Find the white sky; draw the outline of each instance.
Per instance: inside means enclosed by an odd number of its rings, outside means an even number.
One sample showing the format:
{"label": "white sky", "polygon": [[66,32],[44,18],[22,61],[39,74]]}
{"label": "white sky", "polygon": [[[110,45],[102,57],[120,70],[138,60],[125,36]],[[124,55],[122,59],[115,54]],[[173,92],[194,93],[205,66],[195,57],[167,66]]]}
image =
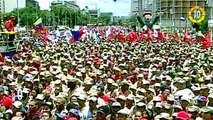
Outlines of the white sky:
{"label": "white sky", "polygon": [[[128,16],[130,13],[130,6],[131,0],[117,0],[117,2],[115,2],[112,0],[77,0],[77,3],[81,9],[85,7],[86,6],[88,6],[90,10],[91,9],[95,9],[97,4],[97,8],[100,8],[101,12],[113,12],[114,16]],[[42,9],[49,9],[49,6],[52,0],[36,0],[38,1],[41,8]]]}

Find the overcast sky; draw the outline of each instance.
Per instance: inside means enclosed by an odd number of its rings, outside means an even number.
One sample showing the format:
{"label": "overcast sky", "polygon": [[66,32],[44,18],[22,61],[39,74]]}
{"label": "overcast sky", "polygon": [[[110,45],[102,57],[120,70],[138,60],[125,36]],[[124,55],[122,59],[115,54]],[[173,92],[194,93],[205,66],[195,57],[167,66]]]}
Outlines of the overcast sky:
{"label": "overcast sky", "polygon": [[[112,13],[116,16],[128,16],[130,13],[130,6],[131,0],[117,0],[117,2],[113,2],[113,0],[77,0],[77,3],[81,9],[85,7],[85,6],[89,6],[90,9],[95,9],[97,4],[97,8],[100,8],[101,12],[114,12]],[[48,9],[50,4],[52,0],[36,0],[39,2],[41,9]]]}

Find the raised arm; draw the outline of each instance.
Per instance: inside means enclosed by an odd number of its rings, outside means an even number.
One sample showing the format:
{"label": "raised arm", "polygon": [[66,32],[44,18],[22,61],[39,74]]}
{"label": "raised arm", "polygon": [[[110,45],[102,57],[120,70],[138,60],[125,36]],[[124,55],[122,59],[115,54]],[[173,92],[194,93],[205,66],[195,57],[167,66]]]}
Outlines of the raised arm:
{"label": "raised arm", "polygon": [[145,24],[141,17],[139,16],[137,16],[137,19],[141,26],[142,28]]}

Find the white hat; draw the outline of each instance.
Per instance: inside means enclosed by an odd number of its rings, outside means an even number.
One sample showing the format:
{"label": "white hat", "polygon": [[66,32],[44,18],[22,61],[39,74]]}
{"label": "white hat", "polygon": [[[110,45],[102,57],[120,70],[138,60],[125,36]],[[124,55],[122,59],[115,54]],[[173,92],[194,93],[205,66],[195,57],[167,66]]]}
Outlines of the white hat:
{"label": "white hat", "polygon": [[125,108],[120,110],[116,113],[128,116],[130,112],[129,109]]}
{"label": "white hat", "polygon": [[21,107],[23,103],[20,101],[15,101],[13,104],[14,107],[19,108]]}
{"label": "white hat", "polygon": [[23,88],[23,91],[21,92],[25,93],[29,93],[30,89],[26,88]]}
{"label": "white hat", "polygon": [[113,102],[112,105],[112,107],[121,107],[121,104],[118,102]]}
{"label": "white hat", "polygon": [[95,96],[91,97],[87,100],[90,101],[96,102],[98,100],[97,97],[93,97]]}
{"label": "white hat", "polygon": [[61,80],[57,80],[53,83],[55,83],[55,85],[57,85],[61,83]]}
{"label": "white hat", "polygon": [[163,107],[162,104],[163,103],[157,102],[155,107],[158,108],[162,108]]}
{"label": "white hat", "polygon": [[107,83],[111,83],[111,84],[116,82],[112,79],[110,77],[108,80],[107,78]]}
{"label": "white hat", "polygon": [[42,94],[38,94],[35,99],[40,100],[44,100],[44,95]]}
{"label": "white hat", "polygon": [[7,113],[13,114],[13,111],[10,109],[9,109],[4,112]]}
{"label": "white hat", "polygon": [[16,82],[12,82],[8,84],[11,86],[14,86],[18,84]]}
{"label": "white hat", "polygon": [[120,95],[119,94],[118,99],[120,99],[125,101],[127,99],[124,95]]}

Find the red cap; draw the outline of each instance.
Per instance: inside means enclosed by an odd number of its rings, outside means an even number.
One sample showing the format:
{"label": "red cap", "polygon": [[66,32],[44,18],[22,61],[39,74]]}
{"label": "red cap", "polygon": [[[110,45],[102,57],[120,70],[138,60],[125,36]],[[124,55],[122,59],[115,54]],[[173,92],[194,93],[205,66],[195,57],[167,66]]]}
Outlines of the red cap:
{"label": "red cap", "polygon": [[40,60],[36,60],[35,63],[35,64],[40,65],[41,64]]}
{"label": "red cap", "polygon": [[150,10],[146,10],[143,14],[143,16],[148,15],[152,15],[152,12]]}
{"label": "red cap", "polygon": [[133,74],[138,74],[138,71],[137,70],[133,70],[132,73]]}
{"label": "red cap", "polygon": [[12,19],[16,17],[14,16],[10,16],[9,20],[10,19]]}
{"label": "red cap", "polygon": [[180,113],[179,111],[176,117],[177,118],[183,120],[189,120],[189,119],[191,115],[188,113],[184,111],[180,111]]}

